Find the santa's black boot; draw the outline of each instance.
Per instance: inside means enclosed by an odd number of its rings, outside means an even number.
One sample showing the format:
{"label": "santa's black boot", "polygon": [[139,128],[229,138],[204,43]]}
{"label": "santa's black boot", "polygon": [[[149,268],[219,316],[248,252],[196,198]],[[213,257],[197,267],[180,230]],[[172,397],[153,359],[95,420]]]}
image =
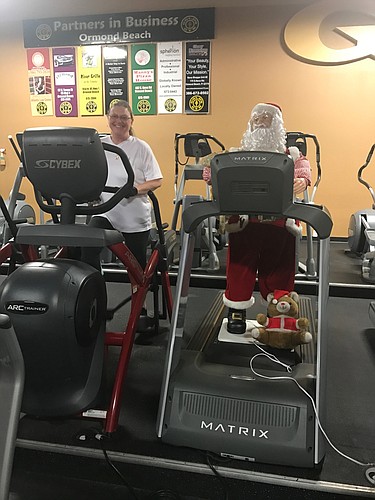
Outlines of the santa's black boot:
{"label": "santa's black boot", "polygon": [[246,329],[246,310],[241,310],[229,308],[228,315],[227,327],[227,331],[232,334],[241,334],[245,333]]}

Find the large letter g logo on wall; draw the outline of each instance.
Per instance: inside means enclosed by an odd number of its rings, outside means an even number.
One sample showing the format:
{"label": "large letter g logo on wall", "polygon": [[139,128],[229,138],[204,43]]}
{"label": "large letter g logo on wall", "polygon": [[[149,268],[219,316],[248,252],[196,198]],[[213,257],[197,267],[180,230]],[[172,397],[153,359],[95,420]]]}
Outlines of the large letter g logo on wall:
{"label": "large letter g logo on wall", "polygon": [[284,40],[287,47],[294,57],[307,62],[329,65],[342,64],[360,60],[368,57],[375,58],[375,0],[327,0],[312,4],[295,15],[288,23],[284,31]]}

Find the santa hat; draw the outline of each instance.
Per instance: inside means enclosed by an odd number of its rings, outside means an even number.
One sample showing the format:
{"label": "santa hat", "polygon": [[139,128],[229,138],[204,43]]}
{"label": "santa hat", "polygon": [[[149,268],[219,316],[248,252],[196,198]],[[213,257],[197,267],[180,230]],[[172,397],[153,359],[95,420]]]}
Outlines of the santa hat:
{"label": "santa hat", "polygon": [[283,296],[288,295],[289,295],[290,292],[285,290],[275,290],[272,295],[273,295],[272,302],[274,304],[276,304]]}
{"label": "santa hat", "polygon": [[279,109],[282,114],[282,109],[279,105],[275,103],[268,102],[264,104],[275,107]]}
{"label": "santa hat", "polygon": [[268,102],[266,103],[259,103],[255,105],[251,113],[252,116],[255,112],[259,114],[266,112],[271,113],[274,117],[277,113],[281,118],[282,115],[282,111],[281,107],[277,104]]}

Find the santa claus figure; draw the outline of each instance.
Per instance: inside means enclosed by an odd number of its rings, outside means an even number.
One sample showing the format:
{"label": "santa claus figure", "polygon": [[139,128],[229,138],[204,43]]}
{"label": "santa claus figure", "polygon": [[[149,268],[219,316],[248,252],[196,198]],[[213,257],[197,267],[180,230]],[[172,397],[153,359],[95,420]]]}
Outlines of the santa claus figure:
{"label": "santa claus figure", "polygon": [[[259,216],[236,215],[229,218],[226,228],[229,234],[229,240],[226,270],[226,289],[223,297],[224,303],[228,308],[228,316],[227,329],[230,334],[243,334],[246,330],[246,310],[254,304],[253,293],[257,276],[261,295],[266,300],[268,294],[277,289],[293,291],[294,287],[295,269],[295,239],[299,231],[298,222],[289,219]],[[252,110],[247,129],[243,136],[239,150],[276,152],[289,154],[293,158],[295,167],[294,191],[296,195],[303,192],[311,183],[311,169],[308,160],[302,156],[297,148],[286,149],[286,131],[284,126],[281,108],[277,105],[272,103],[259,103]],[[204,178],[209,181],[209,171],[205,169]]]}

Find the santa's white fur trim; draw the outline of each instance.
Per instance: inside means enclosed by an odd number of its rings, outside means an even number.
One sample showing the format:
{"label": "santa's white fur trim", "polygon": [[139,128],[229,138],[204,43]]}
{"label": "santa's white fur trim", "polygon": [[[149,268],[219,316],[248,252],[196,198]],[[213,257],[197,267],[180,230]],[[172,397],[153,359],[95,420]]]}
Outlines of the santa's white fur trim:
{"label": "santa's white fur trim", "polygon": [[229,299],[223,293],[223,299],[224,305],[230,308],[241,310],[243,310],[251,307],[255,302],[255,298],[253,297],[246,301],[233,301]]}
{"label": "santa's white fur trim", "polygon": [[297,225],[295,221],[295,219],[289,218],[287,218],[285,224],[286,229],[297,238],[301,238],[302,234],[302,229],[301,225]]}
{"label": "santa's white fur trim", "polygon": [[251,116],[255,113],[261,114],[262,113],[268,112],[269,113],[273,116],[278,115],[281,119],[282,115],[282,114],[281,110],[278,105],[276,105],[269,103],[259,103],[254,106],[254,107],[251,112]]}
{"label": "santa's white fur trim", "polygon": [[300,152],[297,146],[292,146],[288,148],[289,154],[294,161],[296,161],[300,156]]}

